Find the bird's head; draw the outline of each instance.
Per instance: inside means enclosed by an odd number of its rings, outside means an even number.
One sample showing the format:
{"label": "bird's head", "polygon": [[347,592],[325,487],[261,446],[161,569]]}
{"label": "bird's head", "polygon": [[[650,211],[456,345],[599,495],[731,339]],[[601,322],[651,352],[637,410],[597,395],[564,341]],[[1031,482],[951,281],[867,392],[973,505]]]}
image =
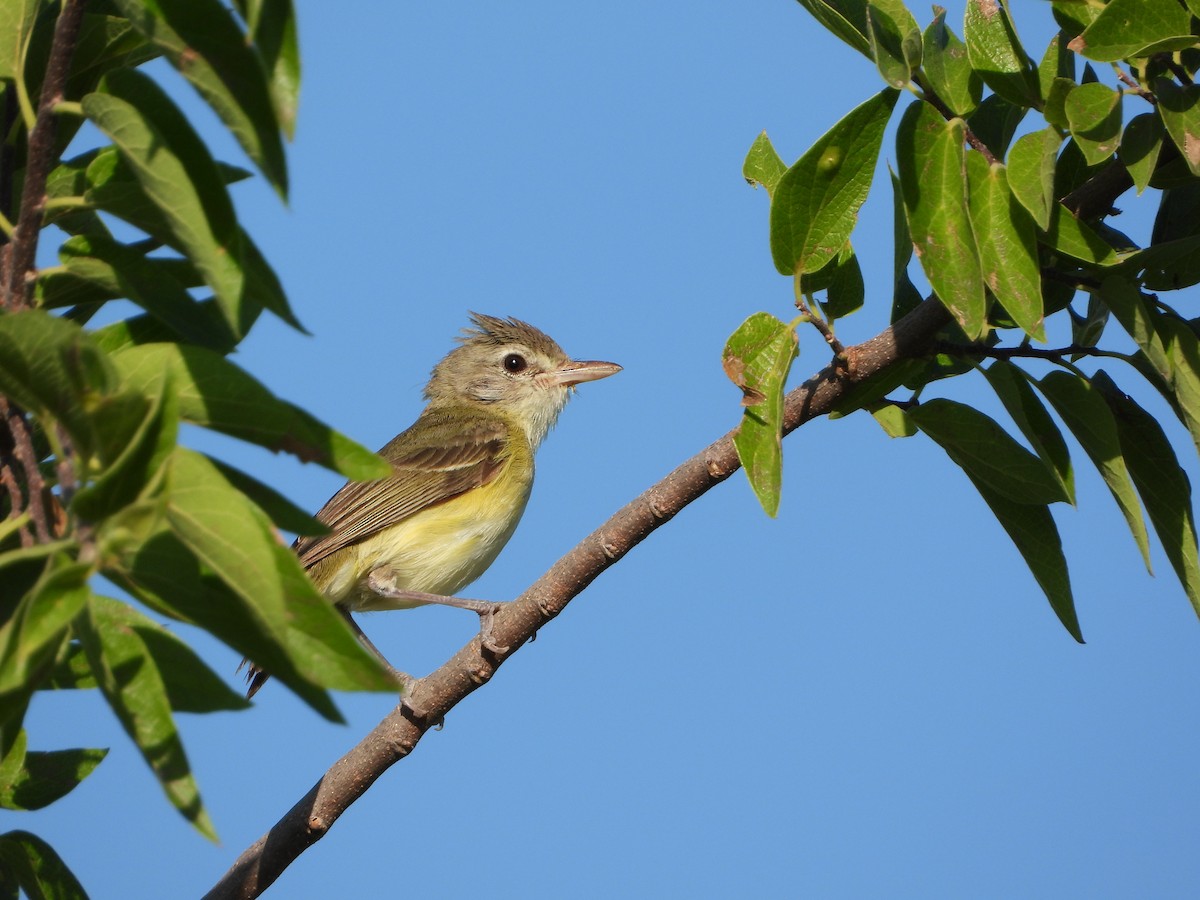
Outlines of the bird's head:
{"label": "bird's head", "polygon": [[621,366],[609,362],[571,360],[553,339],[535,327],[515,318],[500,318],[472,312],[473,328],[464,329],[459,345],[437,364],[425,389],[425,396],[431,406],[473,405],[493,409],[521,423],[531,444],[536,448],[553,425],[576,385],[606,377],[621,370]]}

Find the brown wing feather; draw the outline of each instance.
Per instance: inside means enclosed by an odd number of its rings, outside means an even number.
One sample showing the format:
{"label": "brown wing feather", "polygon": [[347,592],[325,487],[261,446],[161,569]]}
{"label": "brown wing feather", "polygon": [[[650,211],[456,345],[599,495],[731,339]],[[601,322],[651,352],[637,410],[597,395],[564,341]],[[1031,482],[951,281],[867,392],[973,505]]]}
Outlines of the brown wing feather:
{"label": "brown wing feather", "polygon": [[455,409],[452,416],[446,410],[428,410],[415,424],[383,447],[379,454],[392,463],[396,475],[379,481],[346,483],[315,516],[333,530],[328,535],[299,538],[293,548],[306,569],[337,551],[396,524],[418,512],[493,481],[509,454],[507,429],[502,421],[467,410]]}

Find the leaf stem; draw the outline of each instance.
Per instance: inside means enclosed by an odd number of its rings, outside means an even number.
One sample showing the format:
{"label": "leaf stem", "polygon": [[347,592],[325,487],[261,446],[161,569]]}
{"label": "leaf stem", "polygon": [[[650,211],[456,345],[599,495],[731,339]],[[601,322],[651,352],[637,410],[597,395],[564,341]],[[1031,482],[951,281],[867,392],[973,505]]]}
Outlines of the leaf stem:
{"label": "leaf stem", "polygon": [[1157,98],[1152,92],[1147,90],[1114,62],[1113,66],[1117,79],[1130,88],[1130,93],[1138,95],[1151,104],[1157,106],[1158,102]]}
{"label": "leaf stem", "polygon": [[810,305],[810,299],[800,288],[801,275],[798,273],[793,277],[795,298],[795,304],[803,319],[813,324],[832,349],[839,360],[845,360],[845,349],[823,316]]}
{"label": "leaf stem", "polygon": [[[921,72],[916,72],[911,80],[921,87],[923,99],[936,109],[947,121],[957,118],[962,118],[952,111],[934,90],[923,80]],[[972,148],[981,153],[990,165],[998,163],[998,159],[981,139],[970,128],[964,118],[964,135],[967,142]]]}

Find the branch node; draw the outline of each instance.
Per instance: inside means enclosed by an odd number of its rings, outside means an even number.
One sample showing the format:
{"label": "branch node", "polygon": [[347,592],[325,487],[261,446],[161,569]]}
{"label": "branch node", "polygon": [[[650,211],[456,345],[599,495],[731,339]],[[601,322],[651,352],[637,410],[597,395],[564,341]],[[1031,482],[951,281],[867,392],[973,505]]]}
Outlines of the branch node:
{"label": "branch node", "polygon": [[321,815],[314,815],[310,816],[307,823],[309,832],[318,836],[322,836],[328,832],[329,828],[329,824]]}

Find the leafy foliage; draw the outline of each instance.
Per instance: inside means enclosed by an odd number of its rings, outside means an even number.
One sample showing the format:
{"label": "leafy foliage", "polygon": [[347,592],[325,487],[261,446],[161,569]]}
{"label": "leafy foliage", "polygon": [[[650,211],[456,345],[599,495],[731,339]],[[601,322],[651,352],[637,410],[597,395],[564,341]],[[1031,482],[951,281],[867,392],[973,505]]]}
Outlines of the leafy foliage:
{"label": "leafy foliage", "polygon": [[[1038,60],[1025,51],[1009,0],[964,0],[960,39],[939,6],[923,30],[914,14],[894,0],[799,0],[821,25],[872,61],[889,88],[909,87],[915,98],[900,105],[895,142],[895,283],[890,309],[893,322],[922,301],[913,283],[924,282],[952,320],[929,347],[851,389],[836,414],[867,408],[891,437],[928,436],[962,469],[1015,544],[1063,625],[1078,640],[1083,640],[1053,506],[1076,501],[1073,462],[1061,422],[1110,491],[1148,569],[1151,561],[1150,525],[1197,614],[1200,562],[1190,487],[1169,432],[1187,433],[1200,451],[1200,320],[1178,311],[1162,294],[1200,284],[1200,85],[1192,83],[1200,62],[1200,18],[1196,4],[1170,0],[1054,1],[1051,8],[1061,29]],[[835,299],[836,279],[823,269],[850,240],[895,103],[886,92],[862,104],[786,168],[764,134],[755,141],[745,167],[746,178],[769,187],[771,248],[778,271],[806,280],[795,294],[805,322],[814,298],[824,307]],[[1149,245],[1138,246],[1107,223],[1114,201],[1130,188],[1159,209]],[[954,399],[927,394],[952,389],[951,377],[984,378],[1007,414],[1007,424]],[[780,454],[766,453],[765,436],[756,453],[742,453],[752,485],[772,514],[778,501]],[[1178,421],[1161,422],[1118,386],[1117,379],[1130,386],[1144,380],[1165,398]],[[857,134],[859,166],[836,185],[821,167]],[[750,365],[760,347],[747,344],[744,358],[735,352],[758,313],[731,338],[724,364],[731,375]],[[862,299],[817,323],[843,365],[833,320],[866,304]],[[746,413],[738,434],[739,450],[764,428]],[[1088,368],[1099,357],[1125,367],[1120,373]],[[1060,347],[1041,347],[1057,335],[1071,335]],[[771,339],[783,344],[777,319]]]}
{"label": "leafy foliage", "polygon": [[[8,110],[0,156],[0,483],[0,805],[13,810],[41,808],[68,793],[103,760],[104,749],[30,750],[23,720],[32,695],[39,690],[98,688],[175,807],[204,835],[216,838],[174,721],[175,713],[242,709],[247,705],[178,638],[124,600],[94,593],[100,575],[161,616],[200,625],[264,666],[326,718],[339,717],[328,689],[390,689],[390,682],[312,585],[274,527],[315,533],[322,527],[275,491],[228,465],[178,446],[180,423],[208,428],[363,479],[387,474],[387,463],[271,392],[226,357],[265,311],[300,329],[274,272],[239,223],[229,186],[251,173],[215,159],[184,113],[141,64],[160,57],[179,70],[237,141],[253,167],[285,198],[288,182],[284,143],[294,126],[300,67],[291,2],[239,2],[234,12],[215,0],[108,0],[104,2],[0,0],[0,108]],[[0,836],[0,887],[5,896],[84,896],[56,852],[33,835],[13,830]],[[121,298],[134,302],[140,313],[90,332],[85,326],[102,308]],[[33,268],[39,239],[58,236],[60,266]],[[85,119],[103,141],[97,146],[79,146]]]}

